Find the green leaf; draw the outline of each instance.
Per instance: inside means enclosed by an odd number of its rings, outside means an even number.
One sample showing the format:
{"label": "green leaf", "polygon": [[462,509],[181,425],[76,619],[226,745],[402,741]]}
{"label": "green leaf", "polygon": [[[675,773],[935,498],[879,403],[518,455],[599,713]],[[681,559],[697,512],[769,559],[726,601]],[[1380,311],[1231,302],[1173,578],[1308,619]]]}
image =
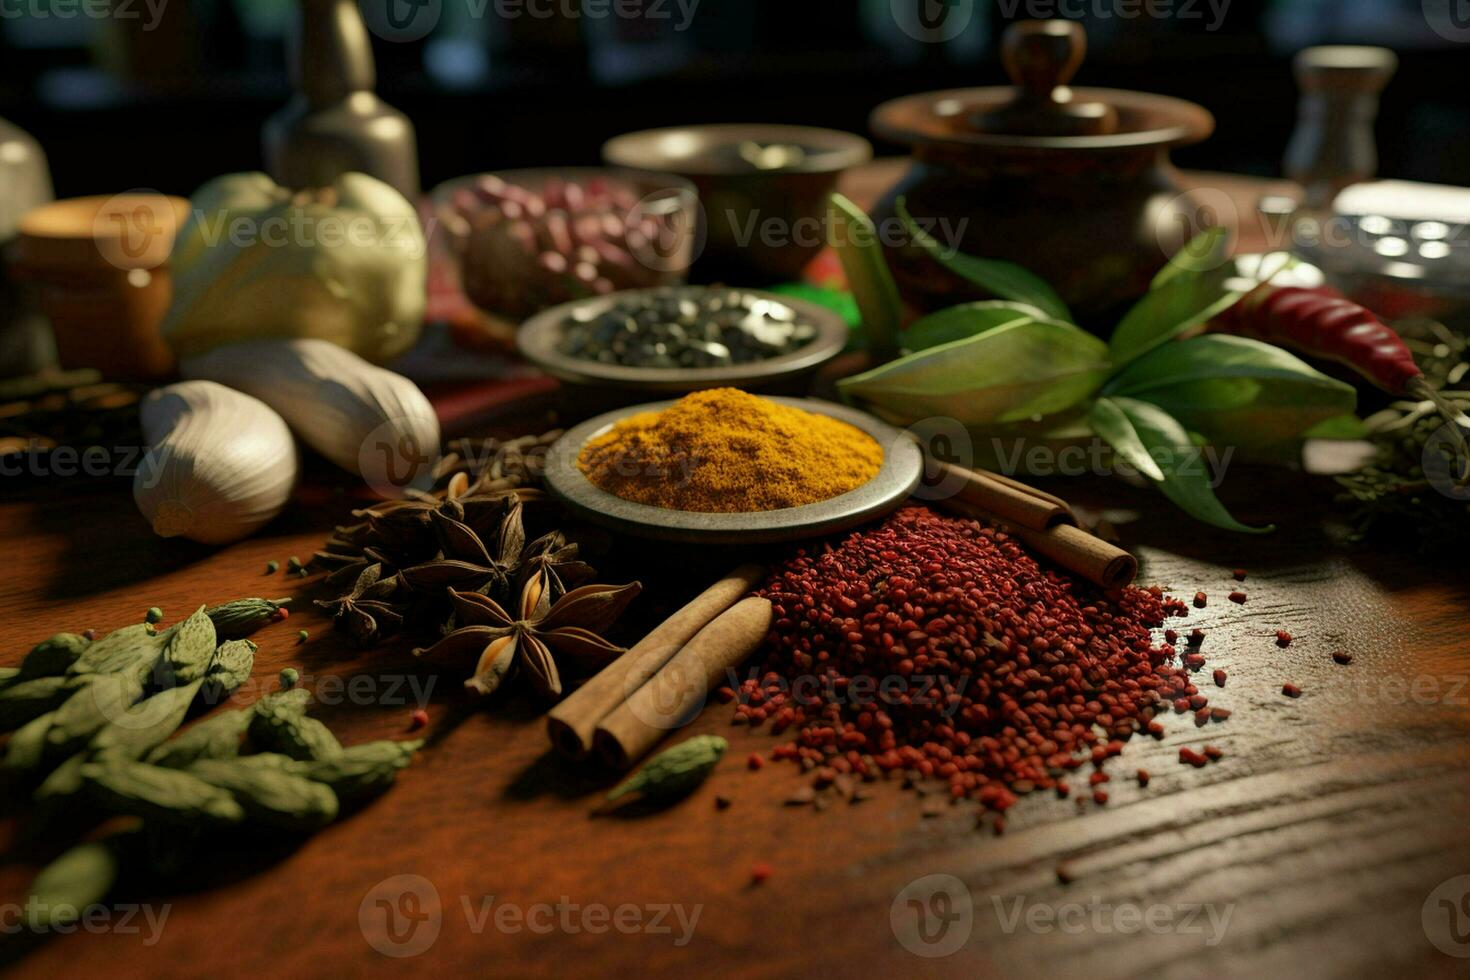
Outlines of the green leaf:
{"label": "green leaf", "polygon": [[905,200],[901,198],[895,204],[896,212],[916,245],[947,269],[969,282],[999,297],[1034,306],[1052,318],[1070,323],[1074,318],[1065,303],[1049,284],[1023,267],[1014,263],[971,256],[957,251],[957,244],[953,247],[945,247],[919,227],[907,210]]}
{"label": "green leaf", "polygon": [[1157,289],[1178,276],[1190,276],[1218,269],[1227,262],[1232,243],[1227,229],[1221,225],[1207,229],[1194,237],[1173,255],[1151,282],[1150,289]]}
{"label": "green leaf", "polygon": [[902,320],[902,305],[895,282],[889,269],[873,222],[865,212],[844,196],[834,193],[829,196],[829,242],[835,250],[859,309],[869,351],[878,359],[884,360],[897,354],[897,339]]}
{"label": "green leaf", "polygon": [[903,425],[934,416],[952,417],[964,425],[975,426],[1012,422],[1066,410],[1087,398],[1099,388],[1108,373],[1107,348],[1100,340],[1072,325],[1049,320],[1017,321],[972,336],[932,347],[840,382],[838,388],[846,397],[860,399],[875,407],[886,418],[900,420]]}
{"label": "green leaf", "polygon": [[1344,414],[1326,420],[1314,426],[1303,434],[1303,438],[1310,439],[1339,440],[1358,440],[1370,438],[1371,433],[1364,421],[1353,414]]}
{"label": "green leaf", "polygon": [[1213,445],[1232,446],[1251,453],[1272,452],[1302,439],[1318,424],[1354,411],[1357,391],[1350,385],[1324,375],[1287,351],[1255,340],[1224,335],[1210,334],[1161,347],[1135,361],[1108,382],[1105,392],[1143,399],[1164,409],[1190,429],[1202,433]]}
{"label": "green leaf", "polygon": [[1128,397],[1112,397],[1112,401],[1132,427],[1135,436],[1162,472],[1163,479],[1155,483],[1164,495],[1187,513],[1199,520],[1223,529],[1247,533],[1262,533],[1274,530],[1274,526],[1252,528],[1234,519],[1215,495],[1203,455],[1191,442],[1189,435],[1179,422],[1158,406]]}
{"label": "green leaf", "polygon": [[1179,271],[1151,290],[1129,309],[1113,332],[1109,345],[1115,363],[1121,366],[1219,314],[1239,300],[1244,293],[1226,288],[1230,274],[1227,266],[1207,272],[1195,273]]}
{"label": "green leaf", "polygon": [[1165,477],[1158,464],[1149,454],[1125,412],[1111,399],[1104,397],[1095,401],[1087,419],[1096,434],[1106,441],[1125,461],[1151,480],[1162,481]]}
{"label": "green leaf", "polygon": [[1028,305],[1006,301],[981,301],[953,306],[925,316],[910,326],[903,336],[903,348],[911,353],[972,336],[1002,326],[1019,323],[1028,323],[1047,318],[1038,310]]}

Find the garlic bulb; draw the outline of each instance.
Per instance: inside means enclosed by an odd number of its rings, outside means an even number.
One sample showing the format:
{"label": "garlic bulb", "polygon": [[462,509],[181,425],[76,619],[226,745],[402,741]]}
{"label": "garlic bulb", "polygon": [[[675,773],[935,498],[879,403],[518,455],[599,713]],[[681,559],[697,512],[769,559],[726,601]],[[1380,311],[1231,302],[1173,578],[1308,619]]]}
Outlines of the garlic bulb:
{"label": "garlic bulb", "polygon": [[156,390],[143,401],[140,412],[143,433],[150,447],[135,475],[133,491],[136,504],[160,537],[182,536],[205,544],[224,544],[244,538],[275,517],[289,501],[298,471],[297,451],[291,433],[280,416],[254,398],[209,381],[187,381]]}
{"label": "garlic bulb", "polygon": [[180,361],[183,376],[216,381],[256,397],[277,411],[302,440],[341,468],[360,475],[377,493],[396,497],[409,487],[427,488],[439,450],[440,430],[434,410],[421,391],[408,379],[371,364],[355,354],[332,343],[315,339],[249,341],[222,346]]}

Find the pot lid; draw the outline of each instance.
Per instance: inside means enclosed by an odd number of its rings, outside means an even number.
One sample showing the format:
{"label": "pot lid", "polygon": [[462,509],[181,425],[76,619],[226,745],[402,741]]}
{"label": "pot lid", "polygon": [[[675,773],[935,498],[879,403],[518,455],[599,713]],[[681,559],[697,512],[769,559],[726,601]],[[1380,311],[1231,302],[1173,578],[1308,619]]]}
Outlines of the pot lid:
{"label": "pot lid", "polygon": [[1002,41],[1002,62],[1014,85],[938,91],[900,98],[880,105],[870,117],[870,127],[880,137],[912,145],[1094,151],[1192,143],[1206,138],[1215,124],[1208,110],[1188,101],[1153,94],[1101,88],[1074,88],[1068,84],[1086,56],[1086,35],[1078,23],[1064,20],[1020,21],[1007,28]]}

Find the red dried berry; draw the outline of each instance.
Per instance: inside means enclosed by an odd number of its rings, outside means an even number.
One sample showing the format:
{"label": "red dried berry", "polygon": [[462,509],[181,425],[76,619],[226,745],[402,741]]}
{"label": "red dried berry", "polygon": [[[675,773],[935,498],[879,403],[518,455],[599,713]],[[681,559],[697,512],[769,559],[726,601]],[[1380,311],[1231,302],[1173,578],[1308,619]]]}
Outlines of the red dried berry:
{"label": "red dried berry", "polygon": [[1244,581],[1247,577],[1247,570],[1238,568],[1233,571],[1233,576],[1236,581]]}
{"label": "red dried berry", "polygon": [[1202,644],[1205,638],[1205,632],[1199,628],[1193,628],[1188,638],[1190,645],[1195,646]]}
{"label": "red dried berry", "polygon": [[1300,688],[1294,684],[1287,683],[1282,686],[1282,694],[1290,698],[1299,698],[1302,692]]}
{"label": "red dried berry", "polygon": [[1332,655],[1333,660],[1340,665],[1345,665],[1350,664],[1353,658],[1351,654],[1341,651],[1335,651]]}
{"label": "red dried berry", "polygon": [[1218,761],[1224,754],[1220,748],[1212,745],[1206,745],[1203,750],[1205,756],[1212,761]]}
{"label": "red dried berry", "polygon": [[410,716],[410,730],[417,730],[426,726],[429,721],[429,716],[426,710],[421,708],[413,711]]}
{"label": "red dried berry", "polygon": [[1284,630],[1278,630],[1276,633],[1276,646],[1284,648],[1290,645],[1292,641],[1292,635],[1288,632]]}
{"label": "red dried berry", "polygon": [[1137,770],[1136,777],[1138,783],[1140,787],[1147,787],[1150,780],[1150,773],[1145,769],[1141,768]]}
{"label": "red dried berry", "polygon": [[1100,789],[1094,791],[1092,795],[1095,802],[1100,805],[1103,805],[1107,803],[1109,799],[1109,794],[1105,791]]}
{"label": "red dried berry", "polygon": [[747,757],[747,767],[751,770],[758,770],[763,767],[765,760],[758,752],[751,752]]}
{"label": "red dried berry", "polygon": [[1245,604],[1247,600],[1247,594],[1241,591],[1234,591],[1230,593],[1228,597],[1231,602],[1238,604]]}
{"label": "red dried berry", "polygon": [[773,873],[773,867],[767,862],[761,861],[754,864],[751,869],[750,876],[752,884],[757,885],[761,884],[770,878]]}
{"label": "red dried berry", "polygon": [[1213,679],[1216,686],[1222,688],[1225,686],[1227,678],[1227,674],[1225,670],[1221,669],[1215,669],[1213,672]]}
{"label": "red dried berry", "polygon": [[1211,718],[1216,721],[1226,721],[1231,715],[1231,710],[1220,707],[1212,707],[1210,711]]}
{"label": "red dried berry", "polygon": [[1206,593],[1202,592],[1197,592],[1194,597],[1193,603],[1196,608],[1206,608],[1208,598]]}

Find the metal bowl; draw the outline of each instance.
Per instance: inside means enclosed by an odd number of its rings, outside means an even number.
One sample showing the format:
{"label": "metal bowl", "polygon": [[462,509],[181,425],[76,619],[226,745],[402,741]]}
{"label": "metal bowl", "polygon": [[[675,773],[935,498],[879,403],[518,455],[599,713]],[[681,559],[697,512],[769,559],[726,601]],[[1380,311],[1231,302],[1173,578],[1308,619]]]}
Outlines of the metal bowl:
{"label": "metal bowl", "polygon": [[631,414],[667,409],[673,401],[644,404],[605,413],[569,430],[549,449],[544,479],[549,490],[572,511],[590,521],[627,535],[691,544],[753,544],[797,540],[834,533],[883,516],[898,507],[920,482],[923,466],[921,450],[907,434],[860,411],[820,400],[773,397],[780,404],[831,417],[854,426],[877,440],[886,453],[880,470],[868,483],[833,498],[797,507],[744,513],[715,513],[675,510],[628,501],[591,484],[576,463],[585,444]]}
{"label": "metal bowl", "polygon": [[[785,306],[813,324],[818,332],[814,339],[794,352],[763,360],[712,368],[655,368],[607,364],[562,354],[559,347],[566,324],[576,317],[596,317],[617,303],[652,290],[629,290],[570,302],[547,310],[527,320],[517,332],[517,346],[523,358],[565,383],[651,393],[683,393],[715,387],[732,387],[758,390],[787,385],[808,375],[841,352],[849,339],[849,327],[837,313],[803,300],[755,290],[736,289],[741,293]],[[697,296],[709,290],[729,292],[727,287],[671,287],[677,296]]]}

